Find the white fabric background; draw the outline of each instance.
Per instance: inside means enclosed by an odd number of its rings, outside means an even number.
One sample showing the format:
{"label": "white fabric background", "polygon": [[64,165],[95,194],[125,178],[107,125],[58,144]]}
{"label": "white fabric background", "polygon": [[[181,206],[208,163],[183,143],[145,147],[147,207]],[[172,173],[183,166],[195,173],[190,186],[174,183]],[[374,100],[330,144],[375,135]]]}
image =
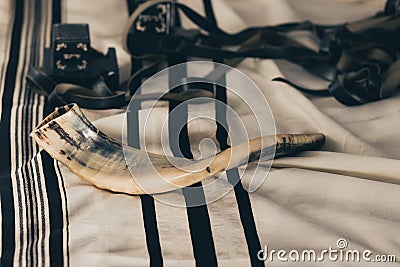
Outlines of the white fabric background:
{"label": "white fabric background", "polygon": [[[398,263],[384,264],[370,264],[369,266],[398,266],[400,259],[400,144],[400,96],[359,107],[344,107],[332,98],[315,98],[311,100],[289,86],[271,82],[271,78],[283,75],[281,70],[274,61],[247,59],[238,68],[256,82],[268,100],[275,118],[278,133],[323,132],[328,138],[323,152],[309,152],[294,158],[284,158],[276,161],[264,184],[254,193],[250,194],[253,211],[261,244],[273,249],[311,249],[320,250],[335,246],[338,238],[346,238],[350,249],[370,249],[376,254],[396,254]],[[61,165],[62,173],[66,184],[68,200],[71,266],[147,266],[149,259],[146,246],[141,207],[138,197],[115,194],[99,190],[84,182]],[[232,0],[213,0],[219,24],[226,31],[234,32],[252,25],[263,25],[308,19],[323,23],[332,23],[359,19],[375,13],[381,6],[365,1],[301,0],[252,0],[248,1]],[[105,52],[107,47],[116,47],[123,79],[129,74],[129,57],[121,48],[121,35],[127,18],[126,1],[64,0],[64,22],[84,22],[90,24],[93,47]],[[251,265],[233,191],[223,199],[208,206],[219,266],[246,266]],[[163,257],[165,266],[195,266],[189,231],[186,210],[169,206],[156,201],[156,211]],[[267,263],[268,266],[368,266],[366,263],[332,263],[327,261],[323,263],[308,264],[302,263]],[[102,130],[116,134],[121,132],[120,116],[97,123]],[[92,121],[121,111],[116,110],[104,112],[86,111]],[[193,0],[186,3],[200,10],[200,1]],[[180,198],[180,194],[170,193],[169,198]],[[192,125],[191,134],[196,135],[196,128]],[[248,181],[246,175],[243,179],[245,185]],[[312,79],[301,74],[304,79]]]}

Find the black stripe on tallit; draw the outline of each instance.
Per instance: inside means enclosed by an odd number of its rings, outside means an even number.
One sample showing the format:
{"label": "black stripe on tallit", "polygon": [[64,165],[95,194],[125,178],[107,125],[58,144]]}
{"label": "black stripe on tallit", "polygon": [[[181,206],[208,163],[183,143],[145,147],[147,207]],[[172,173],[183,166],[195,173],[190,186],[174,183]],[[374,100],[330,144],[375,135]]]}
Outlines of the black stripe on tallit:
{"label": "black stripe on tallit", "polygon": [[[41,213],[41,217],[38,217],[38,224],[41,224],[43,234],[39,232],[39,229],[37,229],[36,236],[37,239],[33,245],[38,245],[36,244],[40,242],[43,244],[45,238],[46,224],[45,220],[43,216],[45,211],[45,206],[43,193],[41,179],[37,179],[38,194],[35,192],[37,199],[37,213]],[[37,155],[36,154],[33,158],[33,162],[35,166],[34,170],[36,171],[36,177],[40,177],[40,169]],[[39,247],[41,255],[45,255],[45,251],[44,246],[40,247]],[[39,104],[34,111],[32,109],[32,113],[39,114]],[[45,264],[45,259],[46,258],[42,257],[42,261],[40,262],[41,266]],[[36,123],[38,124],[41,118],[37,118]],[[38,96],[34,96],[37,97],[38,99]],[[39,261],[38,264],[39,266]]]}
{"label": "black stripe on tallit", "polygon": [[[63,245],[63,219],[65,215],[63,213],[61,197],[64,197],[60,191],[58,180],[54,165],[54,161],[47,152],[42,151],[41,154],[42,158],[46,189],[48,200],[49,211],[50,227],[49,229],[50,233],[50,242],[49,246],[50,252],[50,266],[62,266],[64,261]],[[61,22],[61,0],[53,0],[52,3],[53,10],[52,19],[52,23],[57,23]],[[44,109],[44,115],[46,116],[55,110],[46,101]]]}
{"label": "black stripe on tallit", "polygon": [[63,192],[63,196],[65,199],[65,205],[66,211],[65,209],[66,225],[67,230],[66,237],[66,244],[63,245],[66,245],[66,255],[63,255],[67,257],[67,266],[70,266],[70,261],[69,242],[69,238],[70,240],[69,231],[69,218],[68,207],[68,203],[66,189],[64,181],[59,165],[58,161],[57,164],[58,172],[60,173],[61,177],[61,184]]}
{"label": "black stripe on tallit", "polygon": [[[217,266],[217,261],[215,248],[207,206],[206,204],[201,206],[191,207],[187,207],[187,212],[190,232],[191,236],[193,251],[197,266]],[[188,134],[187,122],[188,116],[188,104],[183,103],[183,109],[180,109],[181,114],[177,117],[168,116],[170,149],[175,156],[182,155],[187,158],[193,159],[193,156],[190,147],[190,142]],[[198,187],[197,194],[195,197],[192,190],[191,192],[184,188],[182,189],[186,204],[190,205],[191,199],[195,199],[204,203],[206,203],[201,181],[191,186],[193,187]],[[182,68],[179,73],[182,77],[173,77],[171,76],[177,74],[176,71],[169,73],[170,89],[171,87],[171,81],[176,81],[187,76],[186,66],[181,66]],[[169,101],[169,114],[181,103],[175,101]],[[180,62],[170,61],[170,66],[171,66]],[[177,137],[178,137],[178,144],[176,143]]]}
{"label": "black stripe on tallit", "polygon": [[[34,253],[34,249],[36,252],[35,241],[38,236],[38,222],[37,201],[36,197],[35,192],[32,167],[30,163],[30,159],[32,158],[32,146],[29,141],[30,141],[29,136],[23,136],[23,145],[25,149],[22,172],[24,178],[25,184],[25,189],[27,200],[27,211],[26,209],[27,219],[28,226],[27,228],[28,242],[26,252],[26,257],[34,267],[38,265],[37,261],[36,253]],[[32,109],[33,101],[30,101],[26,108],[24,108],[23,113],[24,121],[28,123],[22,123],[22,132],[30,132],[32,127],[31,127],[32,113],[27,111]],[[25,94],[25,101],[33,97],[31,93],[27,93],[29,94]]]}
{"label": "black stripe on tallit", "polygon": [[[143,66],[142,61],[139,59],[134,59],[132,56],[131,59],[131,75],[135,73],[140,70]],[[139,1],[135,0],[127,0],[127,2],[128,12],[129,16],[134,12],[139,5]],[[136,84],[132,85],[135,88],[139,88],[141,84],[140,81],[136,81]]]}
{"label": "black stripe on tallit", "polygon": [[[148,195],[140,196],[143,218],[146,240],[147,249],[149,254],[150,262],[150,266],[163,266],[163,259],[161,249],[159,233],[157,222],[154,198]],[[128,145],[136,148],[140,148],[139,125],[139,115],[140,105],[138,104],[131,103],[129,108],[128,117]],[[131,75],[143,67],[140,60],[131,58]],[[127,0],[129,15],[138,7],[138,2],[133,0]],[[136,88],[140,87],[142,81],[137,81]]]}
{"label": "black stripe on tallit", "polygon": [[163,259],[161,249],[159,234],[157,223],[155,208],[154,198],[149,195],[144,195],[140,197],[141,201],[143,217],[146,235],[147,246],[150,258],[150,266],[163,266]]}
{"label": "black stripe on tallit", "polygon": [[15,244],[15,213],[14,200],[11,177],[11,155],[10,132],[10,122],[11,110],[13,103],[13,95],[19,60],[19,52],[21,40],[21,34],[24,15],[24,5],[22,0],[16,0],[14,3],[14,20],[11,35],[11,41],[9,53],[9,59],[5,66],[6,70],[4,80],[5,78],[4,90],[2,100],[2,110],[0,126],[0,146],[2,150],[0,154],[0,183],[2,230],[2,250],[0,264],[2,266],[12,266],[14,256]]}
{"label": "black stripe on tallit", "polygon": [[[59,190],[58,179],[53,165],[54,161],[53,160],[48,153],[43,150],[41,153],[45,179],[45,184],[47,193],[48,201],[50,224],[50,228],[45,230],[50,231],[50,242],[49,246],[50,252],[50,266],[62,266],[63,262],[63,216],[61,199],[61,195]],[[46,104],[45,109],[46,114],[49,114],[53,109]]]}
{"label": "black stripe on tallit", "polygon": [[61,23],[62,15],[62,0],[53,0],[52,3],[52,24],[59,23]]}
{"label": "black stripe on tallit", "polygon": [[[63,263],[63,238],[62,234],[63,224],[63,215],[62,210],[61,195],[59,190],[58,179],[53,165],[54,161],[53,160],[48,153],[43,150],[41,153],[42,160],[45,179],[45,184],[47,193],[49,210],[50,226],[49,230],[50,232],[50,266],[61,266]],[[46,114],[52,113],[53,109],[46,102],[45,109],[44,108]]]}
{"label": "black stripe on tallit", "polygon": [[[226,171],[228,180],[234,187],[235,194],[240,216],[240,218],[243,228],[252,266],[264,266],[264,263],[257,258],[257,253],[261,248],[261,244],[258,235],[252,210],[250,199],[247,191],[243,187],[240,180],[240,176],[237,168]],[[227,101],[226,80],[226,76],[223,76],[217,83],[224,86],[224,89],[220,88],[216,91],[216,97],[217,101],[215,106],[216,110],[216,117],[217,127],[216,138],[220,145],[220,149],[224,150],[228,148],[228,143],[227,145],[229,127],[228,127],[226,109]],[[218,101],[224,103],[224,105],[218,104]]]}
{"label": "black stripe on tallit", "polygon": [[[157,223],[155,207],[153,196],[145,195],[140,196],[143,218],[146,239],[147,249],[149,254],[150,262],[150,266],[163,266],[163,259],[161,249],[159,234]],[[140,104],[131,103],[129,107],[129,112],[127,113],[128,123],[128,145],[140,149],[139,124],[139,116]]]}

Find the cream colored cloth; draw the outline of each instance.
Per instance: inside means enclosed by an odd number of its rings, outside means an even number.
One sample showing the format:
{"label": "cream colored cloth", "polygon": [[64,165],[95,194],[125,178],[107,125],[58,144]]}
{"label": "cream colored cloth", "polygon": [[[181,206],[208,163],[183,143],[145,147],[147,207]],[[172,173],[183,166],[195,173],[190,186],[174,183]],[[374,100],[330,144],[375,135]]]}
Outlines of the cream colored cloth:
{"label": "cream colored cloth", "polygon": [[[271,82],[272,78],[283,75],[277,64],[270,60],[259,60],[247,59],[238,68],[246,74],[259,86],[270,104],[275,119],[277,132],[286,133],[323,132],[328,138],[322,152],[310,152],[294,157],[276,160],[272,169],[262,186],[255,192],[250,194],[250,198],[260,243],[276,250],[309,249],[321,250],[336,246],[336,242],[340,237],[347,240],[349,249],[370,249],[375,254],[393,254],[397,256],[397,263],[377,264],[332,262],[328,261],[316,263],[293,263],[266,262],[267,266],[400,266],[400,96],[358,107],[345,107],[332,98],[315,98],[311,100],[288,85]],[[64,166],[60,166],[65,182],[68,200],[71,266],[147,266],[149,262],[139,197],[114,194],[96,189],[69,172]],[[380,8],[375,4],[327,0],[213,0],[220,28],[234,32],[249,26],[271,24],[309,19],[321,23],[334,23],[359,19],[375,13]],[[64,8],[67,22],[90,22],[92,46],[104,50],[110,46],[118,47],[117,52],[124,79],[129,72],[129,57],[120,49],[121,34],[127,15],[125,0],[111,1],[89,1],[67,0]],[[218,264],[222,266],[249,266],[250,262],[246,243],[233,191],[222,199],[208,205]],[[164,266],[195,266],[193,254],[186,210],[155,201],[155,206]],[[96,122],[101,129],[116,136],[121,133],[122,115]],[[86,111],[90,118],[94,120],[120,111],[101,113]],[[191,140],[195,140],[201,127],[189,124]],[[203,128],[212,135],[216,132],[213,124],[202,124]],[[201,11],[201,4],[199,0],[191,0],[186,3]],[[183,201],[181,194],[170,193],[164,197]],[[246,187],[250,179],[245,174],[242,181]],[[167,114],[166,109],[160,108],[160,114]],[[157,117],[152,123],[156,125],[161,118]],[[197,144],[193,143],[193,151],[197,150]],[[298,77],[307,77],[301,73]]]}

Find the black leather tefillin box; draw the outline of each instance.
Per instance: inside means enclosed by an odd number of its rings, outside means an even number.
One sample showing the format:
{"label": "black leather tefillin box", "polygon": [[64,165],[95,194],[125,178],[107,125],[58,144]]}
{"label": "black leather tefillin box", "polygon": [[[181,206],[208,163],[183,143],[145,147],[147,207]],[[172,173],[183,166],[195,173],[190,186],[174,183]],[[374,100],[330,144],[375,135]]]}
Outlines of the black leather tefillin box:
{"label": "black leather tefillin box", "polygon": [[91,48],[90,40],[89,27],[87,24],[54,24],[53,26],[51,47],[45,49],[44,64],[44,71],[52,78],[58,82],[67,82],[89,87],[101,76],[104,77],[110,87],[118,86],[119,81],[118,68],[116,57],[116,53],[114,48],[109,48],[106,56]]}
{"label": "black leather tefillin box", "polygon": [[89,29],[88,25],[82,24],[58,24],[53,27],[52,45],[53,57],[52,61],[54,72],[58,74],[81,72],[89,72],[89,66],[88,66],[90,59],[89,51],[90,43]]}

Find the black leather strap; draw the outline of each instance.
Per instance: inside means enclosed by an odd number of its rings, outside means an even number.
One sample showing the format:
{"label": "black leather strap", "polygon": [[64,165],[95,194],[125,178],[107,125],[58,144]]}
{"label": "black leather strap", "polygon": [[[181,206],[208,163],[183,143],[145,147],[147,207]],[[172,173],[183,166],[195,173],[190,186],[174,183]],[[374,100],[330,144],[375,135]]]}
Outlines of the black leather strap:
{"label": "black leather strap", "polygon": [[[280,77],[272,79],[274,81],[283,82],[292,86],[304,93],[319,96],[333,96],[340,102],[345,105],[351,106],[363,104],[381,99],[382,84],[382,78],[380,69],[378,65],[366,65],[358,67],[354,70],[338,74],[334,80],[330,84],[327,89],[313,90],[299,86],[286,79]],[[396,87],[400,85],[400,78],[394,79],[396,74],[394,72],[391,76],[386,78],[386,80],[391,79]]]}
{"label": "black leather strap", "polygon": [[331,94],[340,102],[345,105],[350,106],[358,105],[362,103],[361,101],[354,98],[346,89],[343,85],[343,76],[340,76],[332,82],[329,86],[328,89]]}
{"label": "black leather strap", "polygon": [[83,108],[96,109],[102,109],[119,108],[126,105],[125,92],[119,91],[112,91],[107,85],[103,78],[101,76],[92,86],[92,88],[83,87],[75,84],[61,83],[57,84],[57,82],[51,79],[44,71],[39,68],[32,68],[26,77],[30,85],[34,88],[39,90],[47,95],[49,104],[55,107],[71,103],[76,103]]}
{"label": "black leather strap", "polygon": [[32,87],[41,91],[42,93],[49,94],[53,91],[57,83],[50,78],[42,69],[38,68],[31,68],[26,77],[26,78],[28,82],[31,86]]}
{"label": "black leather strap", "polygon": [[[75,103],[84,108],[99,110],[100,109],[105,109],[120,108],[127,105],[130,100],[129,96],[133,96],[138,88],[134,87],[135,81],[151,75],[158,71],[163,65],[163,61],[156,61],[144,66],[133,75],[131,77],[127,84],[128,91],[112,91],[101,77],[93,84],[92,88],[88,88],[74,84],[66,83],[61,83],[57,84],[48,77],[48,75],[39,69],[32,69],[27,78],[34,87],[40,90],[47,92],[49,104],[55,107],[62,106],[71,103]],[[168,92],[161,96],[158,94],[139,94],[134,101],[158,100],[156,99],[171,100],[181,102],[194,98],[213,98],[215,94],[214,89],[210,82],[205,79],[196,78],[194,81],[189,79],[184,83],[185,85],[178,88],[176,92]]]}
{"label": "black leather strap", "polygon": [[271,80],[273,81],[285,83],[291,86],[304,93],[316,96],[331,96],[331,95],[328,89],[311,89],[302,87],[292,82],[291,81],[281,77],[277,77]]}
{"label": "black leather strap", "polygon": [[52,93],[48,97],[48,101],[55,107],[64,105],[70,103],[77,103],[81,107],[91,109],[105,109],[120,108],[126,105],[125,92],[116,92],[109,96],[100,96],[90,89],[82,87],[73,84],[59,83],[55,88]]}

